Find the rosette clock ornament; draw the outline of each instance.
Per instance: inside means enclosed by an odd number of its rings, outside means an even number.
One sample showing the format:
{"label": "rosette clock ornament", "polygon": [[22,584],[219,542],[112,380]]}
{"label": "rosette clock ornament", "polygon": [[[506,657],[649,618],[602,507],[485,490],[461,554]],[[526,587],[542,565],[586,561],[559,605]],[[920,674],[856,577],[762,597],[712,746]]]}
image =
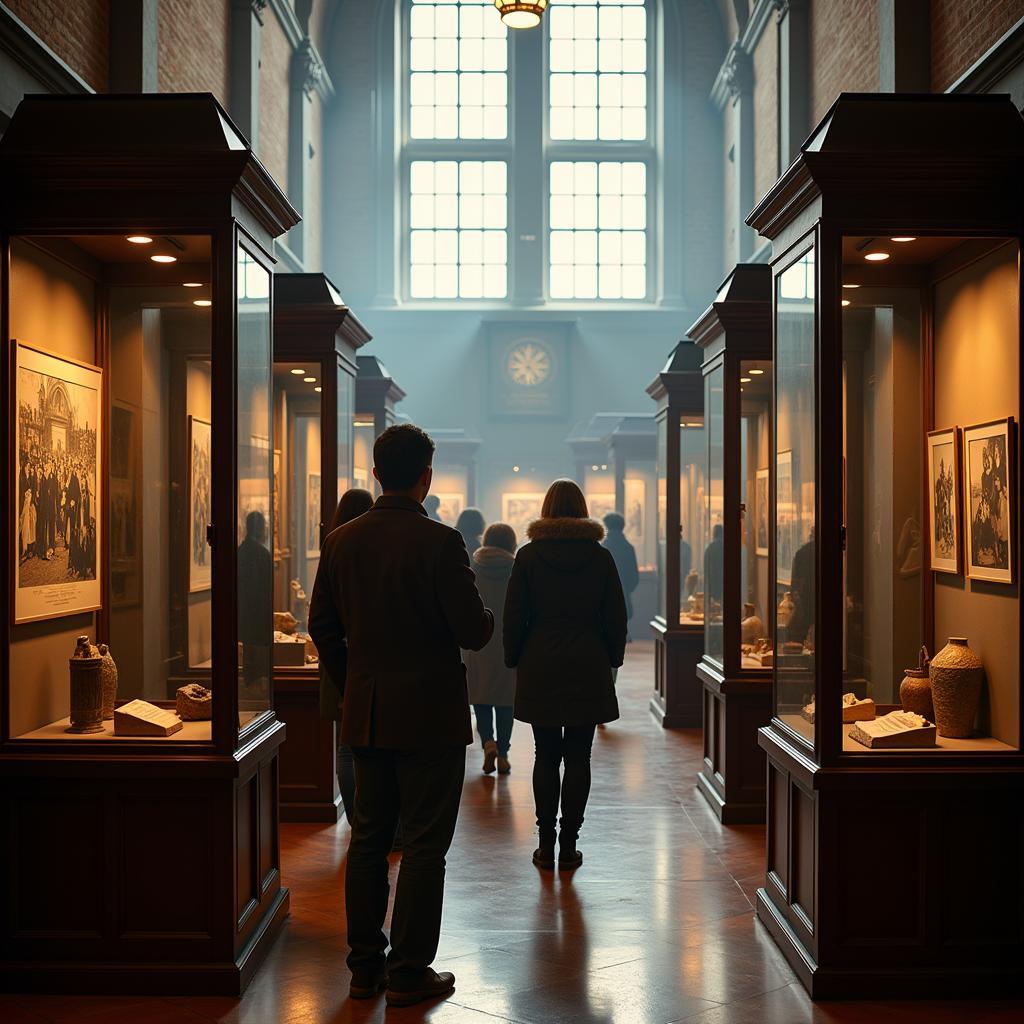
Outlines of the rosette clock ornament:
{"label": "rosette clock ornament", "polygon": [[515,29],[523,29],[536,27],[540,24],[542,16],[548,5],[548,0],[495,0],[495,6],[499,13],[501,20],[507,27]]}

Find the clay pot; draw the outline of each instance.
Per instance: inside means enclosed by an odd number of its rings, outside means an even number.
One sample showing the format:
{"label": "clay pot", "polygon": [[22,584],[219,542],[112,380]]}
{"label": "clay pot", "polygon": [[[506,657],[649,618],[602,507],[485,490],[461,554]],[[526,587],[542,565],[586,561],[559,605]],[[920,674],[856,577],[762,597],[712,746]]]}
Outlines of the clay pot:
{"label": "clay pot", "polygon": [[87,636],[78,636],[75,653],[69,660],[70,680],[70,724],[65,731],[69,733],[86,734],[102,732],[103,688],[101,676],[102,658],[96,653]]}
{"label": "clay pot", "polygon": [[948,643],[932,660],[929,667],[932,696],[934,707],[934,719],[939,735],[951,738],[966,738],[972,736],[984,675],[983,663],[969,647],[966,638],[950,637]]}
{"label": "clay pot", "polygon": [[743,607],[743,617],[741,623],[741,640],[745,643],[753,643],[764,635],[764,626],[761,620],[755,613],[755,604],[746,601]]}
{"label": "clay pot", "polygon": [[793,601],[791,592],[786,591],[778,605],[777,610],[777,627],[782,628],[787,627],[795,609],[795,605]]}
{"label": "clay pot", "polygon": [[112,720],[114,715],[114,707],[117,695],[118,683],[118,670],[106,644],[100,644],[98,650],[101,657],[101,666],[100,671],[103,693],[102,716],[103,720]]}
{"label": "clay pot", "polygon": [[931,686],[929,676],[929,660],[926,648],[922,646],[917,667],[905,669],[904,678],[901,683],[899,692],[900,702],[904,710],[918,714],[930,722],[935,721]]}

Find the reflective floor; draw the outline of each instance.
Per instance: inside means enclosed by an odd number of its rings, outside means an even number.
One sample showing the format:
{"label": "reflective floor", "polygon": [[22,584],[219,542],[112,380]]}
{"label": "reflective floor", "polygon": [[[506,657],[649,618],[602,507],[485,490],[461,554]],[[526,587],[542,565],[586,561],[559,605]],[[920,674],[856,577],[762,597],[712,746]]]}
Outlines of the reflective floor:
{"label": "reflective floor", "polygon": [[832,1022],[987,1024],[1024,1021],[1024,1003],[811,1003],[765,931],[754,920],[751,899],[762,875],[763,827],[722,828],[693,788],[700,757],[699,731],[664,732],[646,709],[653,678],[651,645],[634,643],[618,680],[623,719],[598,733],[594,754],[594,785],[581,841],[586,863],[575,876],[557,878],[530,865],[535,839],[530,781],[532,755],[529,730],[517,724],[510,756],[514,771],[510,777],[483,777],[477,748],[469,750],[461,818],[449,862],[442,942],[436,967],[456,973],[456,991],[448,1001],[404,1010],[386,1010],[383,998],[366,1003],[349,1001],[341,882],[348,839],[347,826],[282,825],[284,876],[292,895],[292,915],[244,999],[200,998],[0,997],[0,1022],[7,1024],[42,1021],[153,1024],[219,1021],[252,1024],[325,1024],[429,1021],[438,1024],[563,1024],[777,1024]]}

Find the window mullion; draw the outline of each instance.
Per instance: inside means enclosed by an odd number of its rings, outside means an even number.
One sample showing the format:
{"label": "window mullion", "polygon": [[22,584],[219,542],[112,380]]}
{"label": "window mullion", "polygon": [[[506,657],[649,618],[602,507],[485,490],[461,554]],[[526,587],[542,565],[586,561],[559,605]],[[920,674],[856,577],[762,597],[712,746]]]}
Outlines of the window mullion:
{"label": "window mullion", "polygon": [[511,37],[512,81],[511,95],[514,145],[509,168],[510,258],[513,287],[512,299],[518,304],[530,305],[543,303],[544,258],[543,250],[544,211],[547,189],[543,149],[544,124],[543,51],[545,35],[542,31],[513,32]]}

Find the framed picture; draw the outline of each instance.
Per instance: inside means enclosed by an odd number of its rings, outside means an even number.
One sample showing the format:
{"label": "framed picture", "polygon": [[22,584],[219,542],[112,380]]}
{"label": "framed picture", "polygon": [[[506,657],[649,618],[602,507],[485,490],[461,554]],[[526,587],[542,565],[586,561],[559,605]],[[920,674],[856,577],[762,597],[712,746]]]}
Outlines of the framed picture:
{"label": "framed picture", "polygon": [[17,341],[13,343],[17,456],[12,489],[13,617],[16,624],[94,611],[102,606],[97,554],[101,547],[102,518],[99,513],[105,502],[98,471],[101,436],[102,370]]}
{"label": "framed picture", "polygon": [[643,479],[627,478],[624,482],[624,506],[623,513],[625,521],[624,534],[634,547],[640,564],[645,563],[647,533],[646,528],[646,483]]}
{"label": "framed picture", "polygon": [[459,516],[466,506],[466,499],[464,493],[454,492],[436,492],[435,495],[440,503],[437,513],[442,522],[454,528]]}
{"label": "framed picture", "polygon": [[792,450],[777,452],[776,463],[776,529],[777,533],[776,576],[779,583],[790,585],[792,580],[792,563],[796,550],[796,534],[797,528],[796,505],[793,492],[792,461]]}
{"label": "framed picture", "polygon": [[511,526],[515,531],[518,545],[527,542],[526,529],[530,522],[540,517],[545,492],[504,492],[502,496],[502,512],[501,521]]}
{"label": "framed picture", "polygon": [[585,495],[589,511],[590,518],[595,520],[601,522],[606,514],[617,511],[614,492],[599,492]]}
{"label": "framed picture", "polygon": [[937,572],[956,574],[961,573],[960,548],[960,510],[961,472],[958,430],[954,427],[929,432],[927,436],[928,468],[928,504],[930,555],[930,570]]}
{"label": "framed picture", "polygon": [[109,545],[110,557],[109,580],[111,604],[113,608],[134,606],[139,603],[142,559],[139,482],[139,466],[137,418],[137,407],[115,400],[111,406],[110,430],[109,515]]}
{"label": "framed picture", "polygon": [[963,462],[965,505],[965,551],[968,578],[1007,584],[1013,583],[1015,558],[1013,525],[1016,513],[1014,498],[1015,485],[1014,447],[1013,443],[1014,421],[1008,418],[963,428]]}
{"label": "framed picture", "polygon": [[207,537],[207,527],[211,520],[212,511],[211,504],[212,491],[211,464],[211,423],[190,415],[188,419],[189,470],[190,474],[189,495],[190,524],[189,567],[189,593],[211,589],[212,582],[212,564],[211,553]]}
{"label": "framed picture", "polygon": [[306,478],[306,497],[305,501],[306,521],[305,530],[307,558],[318,558],[320,553],[321,493],[321,473],[308,472]]}
{"label": "framed picture", "polygon": [[769,492],[770,472],[768,467],[756,469],[755,476],[754,513],[754,529],[755,555],[767,558],[769,551]]}

